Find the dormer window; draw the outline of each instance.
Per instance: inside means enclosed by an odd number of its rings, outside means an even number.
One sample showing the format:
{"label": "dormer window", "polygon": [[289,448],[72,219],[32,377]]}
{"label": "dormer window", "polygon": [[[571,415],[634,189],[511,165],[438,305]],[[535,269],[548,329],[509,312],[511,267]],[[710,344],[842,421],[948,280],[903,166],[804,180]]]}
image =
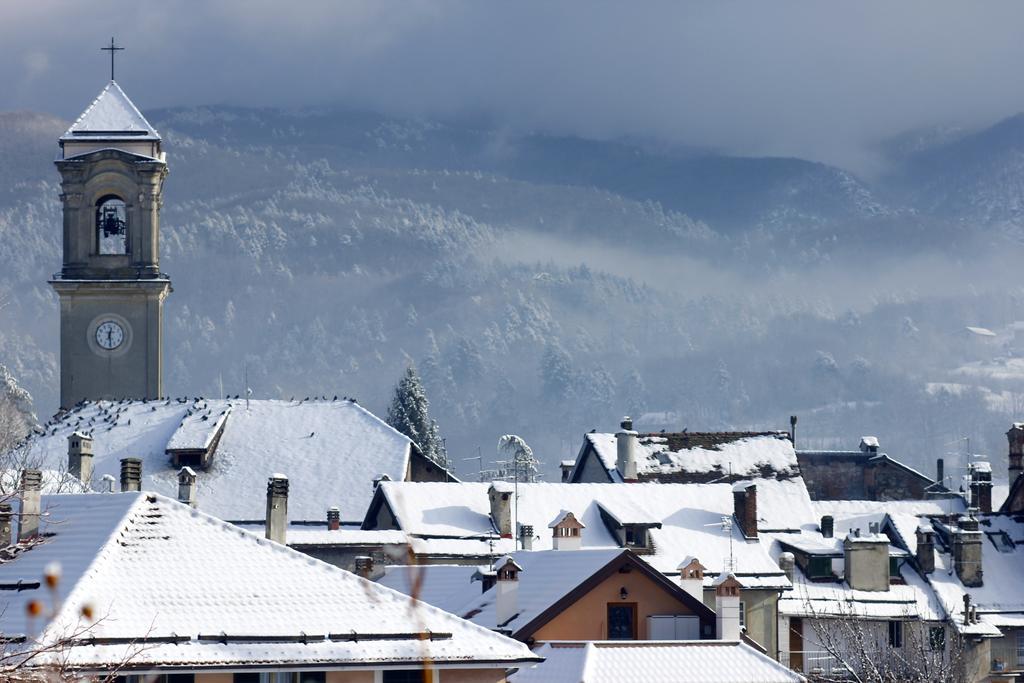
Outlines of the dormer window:
{"label": "dormer window", "polygon": [[97,255],[120,255],[127,254],[127,217],[125,201],[114,195],[108,195],[98,200],[96,212],[96,235]]}
{"label": "dormer window", "polygon": [[814,579],[821,578],[831,578],[833,574],[832,569],[832,560],[830,557],[812,556],[808,558],[807,567],[807,572],[808,578]]}

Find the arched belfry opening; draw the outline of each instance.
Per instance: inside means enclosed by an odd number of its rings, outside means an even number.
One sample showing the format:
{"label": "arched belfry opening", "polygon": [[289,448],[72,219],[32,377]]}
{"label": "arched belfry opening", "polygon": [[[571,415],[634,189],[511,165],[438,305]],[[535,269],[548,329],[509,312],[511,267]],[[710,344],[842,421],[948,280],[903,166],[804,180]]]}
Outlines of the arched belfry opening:
{"label": "arched belfry opening", "polygon": [[98,200],[96,207],[96,217],[95,221],[96,233],[96,253],[100,255],[122,255],[128,253],[128,229],[126,205],[121,198],[115,195],[106,195]]}

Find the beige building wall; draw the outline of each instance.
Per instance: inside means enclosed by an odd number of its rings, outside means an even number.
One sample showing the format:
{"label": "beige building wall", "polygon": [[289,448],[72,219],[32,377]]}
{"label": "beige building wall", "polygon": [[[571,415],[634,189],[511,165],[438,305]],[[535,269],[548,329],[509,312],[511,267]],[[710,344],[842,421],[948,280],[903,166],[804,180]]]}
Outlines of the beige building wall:
{"label": "beige building wall", "polygon": [[[753,590],[741,589],[740,599],[743,604],[745,615],[745,625],[747,636],[763,647],[772,658],[778,658],[778,618],[777,614],[778,592],[774,590]],[[713,610],[715,609],[715,596],[713,590],[704,590],[704,603]]]}
{"label": "beige building wall", "polygon": [[[636,604],[637,638],[641,640],[647,639],[647,617],[654,615],[689,615],[694,613],[682,602],[673,597],[644,574],[635,569],[629,573],[610,576],[536,632],[532,637],[537,641],[564,640],[604,640],[608,637],[607,620],[607,604]],[[628,596],[624,601],[620,596],[620,590],[623,586],[628,590]]]}

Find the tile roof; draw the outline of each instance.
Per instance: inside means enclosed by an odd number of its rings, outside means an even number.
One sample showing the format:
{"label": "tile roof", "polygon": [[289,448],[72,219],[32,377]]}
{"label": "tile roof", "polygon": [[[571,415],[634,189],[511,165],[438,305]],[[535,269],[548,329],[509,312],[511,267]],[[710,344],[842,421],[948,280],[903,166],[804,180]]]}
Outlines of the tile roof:
{"label": "tile roof", "polygon": [[[786,432],[728,432],[686,433],[648,433],[639,435],[637,447],[638,476],[678,481],[673,475],[686,475],[687,481],[706,482],[721,478],[769,477],[786,478],[797,476],[799,471],[795,452]],[[617,470],[617,446],[615,433],[587,433],[570,479],[577,481],[584,468],[588,446],[598,455],[611,481],[620,482],[621,476]]]}
{"label": "tile roof", "polygon": [[80,139],[87,136],[96,139],[160,140],[159,135],[115,81],[111,80],[93,101],[61,137],[62,141]]}
{"label": "tile roof", "polygon": [[[45,643],[79,632],[100,642],[60,652],[75,665],[102,668],[120,660],[138,638],[149,640],[132,660],[132,665],[179,667],[271,663],[280,665],[320,663],[335,666],[387,662],[410,663],[429,658],[439,665],[474,661],[509,662],[534,658],[523,646],[433,607],[230,525],[156,493],[45,495],[41,543],[0,564],[0,631],[6,635],[34,633],[34,627],[43,626],[40,638]],[[18,582],[38,582],[46,566],[57,560],[63,569],[55,596],[43,589],[15,590]],[[24,603],[33,598],[60,606],[46,625],[29,623]],[[96,621],[82,618],[85,605],[90,605]],[[427,640],[415,634],[434,633]]]}
{"label": "tile roof", "polygon": [[510,683],[546,683],[552,681],[579,683],[618,683],[622,681],[640,680],[650,683],[785,683],[802,681],[806,679],[746,644],[735,641],[598,641],[576,642],[554,641],[543,644],[536,652],[546,660],[530,668],[523,668],[508,678]]}
{"label": "tile roof", "polygon": [[68,412],[58,422],[46,424],[43,434],[33,437],[32,450],[48,468],[67,469],[67,436],[75,430],[87,430],[92,434],[94,455],[94,487],[106,473],[119,478],[121,457],[140,457],[143,461],[143,488],[177,497],[177,469],[170,465],[167,448],[208,443],[209,426],[227,420],[209,469],[198,471],[196,499],[198,508],[228,521],[263,520],[267,477],[276,472],[284,472],[290,481],[289,515],[292,519],[317,520],[325,518],[327,507],[338,505],[343,520],[361,520],[373,493],[373,481],[383,473],[398,481],[405,478],[410,456],[410,440],[359,405],[346,400],[249,400],[199,399],[183,400],[92,402]]}

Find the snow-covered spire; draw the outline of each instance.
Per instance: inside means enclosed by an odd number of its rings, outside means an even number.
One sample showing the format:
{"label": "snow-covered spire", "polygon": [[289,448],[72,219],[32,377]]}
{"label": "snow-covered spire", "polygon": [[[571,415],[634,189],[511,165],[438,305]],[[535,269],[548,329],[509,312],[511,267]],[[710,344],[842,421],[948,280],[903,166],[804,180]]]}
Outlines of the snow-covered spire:
{"label": "snow-covered spire", "polygon": [[159,140],[160,136],[116,82],[111,80],[60,139],[64,141],[86,137],[114,138],[129,137],[133,139]]}

